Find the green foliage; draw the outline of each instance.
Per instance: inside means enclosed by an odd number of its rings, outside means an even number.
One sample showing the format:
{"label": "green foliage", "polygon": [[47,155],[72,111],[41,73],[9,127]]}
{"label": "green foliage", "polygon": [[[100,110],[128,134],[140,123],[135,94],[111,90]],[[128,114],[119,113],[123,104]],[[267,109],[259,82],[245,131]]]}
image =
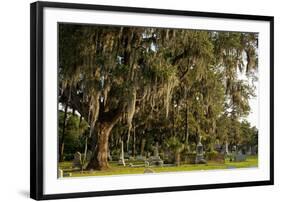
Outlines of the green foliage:
{"label": "green foliage", "polygon": [[[77,116],[70,113],[68,113],[65,128],[64,149],[64,153],[66,160],[68,159],[72,159],[75,152],[78,151],[82,152],[83,151],[84,137],[88,128],[88,123],[84,120],[80,121],[80,117]],[[62,132],[64,116],[64,112],[60,111],[59,112],[59,136],[60,142],[62,137]]]}
{"label": "green foliage", "polygon": [[246,121],[243,121],[240,125],[241,137],[241,141],[239,142],[243,145],[249,145],[253,146],[258,144],[258,131],[256,127],[251,127],[250,123]]}
{"label": "green foliage", "polygon": [[169,149],[176,153],[180,153],[182,152],[184,148],[184,144],[180,142],[180,140],[175,136],[170,137],[169,139],[167,139],[165,143],[166,143],[166,145],[168,148]]}
{"label": "green foliage", "polygon": [[[111,136],[109,145],[112,150],[117,147],[120,139],[129,141],[129,146],[134,145],[130,140],[133,130],[136,137],[137,151],[141,146],[141,138],[146,140],[145,148],[148,152],[155,142],[159,142],[161,148],[165,145],[176,153],[180,153],[183,148],[183,143],[188,144],[193,152],[192,145],[196,145],[200,137],[205,145],[211,152],[216,139],[220,143],[256,145],[258,141],[258,131],[248,123],[241,121],[250,113],[249,99],[255,96],[255,87],[251,80],[256,81],[257,60],[258,54],[257,47],[259,34],[253,33],[223,32],[157,28],[127,27],[59,24],[59,102],[64,105],[67,103],[71,109],[76,109],[83,118],[80,124],[80,116],[68,114],[65,126],[64,126],[63,116],[60,112],[59,127],[59,133],[61,137],[63,127],[65,127],[65,147],[66,153],[71,153],[82,148],[85,140],[85,134],[89,134],[93,131],[98,135],[104,123],[110,126]],[[247,81],[242,79],[242,75],[247,77]],[[89,125],[93,129],[88,132]]]}

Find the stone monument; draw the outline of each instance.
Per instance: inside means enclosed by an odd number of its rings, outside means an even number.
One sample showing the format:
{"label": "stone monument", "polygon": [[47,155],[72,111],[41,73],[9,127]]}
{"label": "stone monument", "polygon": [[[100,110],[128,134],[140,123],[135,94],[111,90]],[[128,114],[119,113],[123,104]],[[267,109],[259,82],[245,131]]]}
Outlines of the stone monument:
{"label": "stone monument", "polygon": [[63,170],[62,169],[58,169],[58,178],[62,178],[63,176]]}
{"label": "stone monument", "polygon": [[159,166],[163,166],[163,162],[164,163],[162,159],[160,158],[159,153],[158,147],[158,143],[157,141],[154,147],[153,156],[150,156],[148,160],[149,166],[154,165]]}
{"label": "stone monument", "polygon": [[86,161],[89,162],[91,159],[92,155],[92,151],[87,151],[86,157]]}
{"label": "stone monument", "polygon": [[122,140],[121,143],[121,150],[119,158],[118,165],[121,165],[126,166],[124,158],[124,144]]}
{"label": "stone monument", "polygon": [[204,158],[203,146],[201,142],[201,137],[199,137],[199,141],[196,147],[196,156],[195,163],[198,164],[205,164],[206,162],[206,160]]}
{"label": "stone monument", "polygon": [[72,167],[74,168],[78,168],[76,167],[81,168],[82,164],[82,156],[80,152],[76,152],[74,155],[74,158],[72,162]]}
{"label": "stone monument", "polygon": [[244,154],[240,151],[239,152],[234,154],[234,160],[233,158],[234,162],[242,162],[246,161],[246,155]]}

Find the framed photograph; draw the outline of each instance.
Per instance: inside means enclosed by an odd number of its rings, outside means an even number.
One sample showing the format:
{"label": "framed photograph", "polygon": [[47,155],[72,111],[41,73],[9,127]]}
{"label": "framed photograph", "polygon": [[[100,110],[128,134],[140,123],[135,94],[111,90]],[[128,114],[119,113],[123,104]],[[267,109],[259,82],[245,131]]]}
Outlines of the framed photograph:
{"label": "framed photograph", "polygon": [[273,16],[265,16],[174,10],[47,2],[36,2],[31,4],[31,161],[30,197],[37,200],[112,195],[146,193],[266,185],[273,185],[273,150],[273,83],[274,50],[273,46],[274,20]]}

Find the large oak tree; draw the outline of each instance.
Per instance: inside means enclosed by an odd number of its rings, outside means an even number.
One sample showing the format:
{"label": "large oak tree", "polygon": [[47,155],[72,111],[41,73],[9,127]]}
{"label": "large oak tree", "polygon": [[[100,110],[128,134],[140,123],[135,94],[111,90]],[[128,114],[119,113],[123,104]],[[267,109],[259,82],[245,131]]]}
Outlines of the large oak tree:
{"label": "large oak tree", "polygon": [[[106,26],[99,26],[64,24],[59,24],[59,102],[65,106],[65,111],[69,107],[77,111],[90,124],[89,137],[91,137],[93,154],[87,168],[100,170],[108,168],[108,143],[112,130],[117,123],[127,127],[127,138],[129,142],[133,127],[132,123],[134,119],[138,120],[142,117],[142,123],[136,123],[137,126],[147,126],[148,121],[154,119],[162,120],[171,118],[171,111],[183,119],[181,128],[185,128],[184,138],[187,145],[190,131],[194,130],[198,137],[204,136],[213,142],[216,135],[218,117],[231,115],[236,120],[248,113],[250,109],[248,101],[253,94],[253,86],[241,80],[238,75],[246,73],[248,77],[254,78],[254,72],[257,68],[257,35],[248,33],[227,33],[176,29]],[[60,155],[64,154],[62,149]]]}

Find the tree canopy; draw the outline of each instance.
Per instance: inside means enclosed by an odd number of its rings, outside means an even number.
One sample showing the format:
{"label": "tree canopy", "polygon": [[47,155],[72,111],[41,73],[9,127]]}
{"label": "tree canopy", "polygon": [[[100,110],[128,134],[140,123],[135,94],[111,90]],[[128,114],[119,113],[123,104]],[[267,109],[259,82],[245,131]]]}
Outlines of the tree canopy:
{"label": "tree canopy", "polygon": [[[88,124],[93,156],[87,168],[104,169],[108,167],[107,157],[110,146],[108,143],[114,144],[113,139],[123,139],[130,143],[130,136],[133,134],[140,138],[152,137],[152,141],[163,142],[164,139],[172,145],[184,144],[189,151],[190,142],[197,142],[200,137],[212,151],[215,140],[226,141],[236,144],[255,140],[249,140],[247,134],[251,134],[251,126],[243,120],[250,112],[249,100],[255,95],[255,86],[253,81],[257,80],[256,73],[258,69],[257,64],[258,34],[254,33],[223,32],[180,29],[135,27],[82,25],[74,24],[59,24],[59,101],[62,106],[67,106],[77,112]],[[247,76],[243,80],[241,75]]]}

